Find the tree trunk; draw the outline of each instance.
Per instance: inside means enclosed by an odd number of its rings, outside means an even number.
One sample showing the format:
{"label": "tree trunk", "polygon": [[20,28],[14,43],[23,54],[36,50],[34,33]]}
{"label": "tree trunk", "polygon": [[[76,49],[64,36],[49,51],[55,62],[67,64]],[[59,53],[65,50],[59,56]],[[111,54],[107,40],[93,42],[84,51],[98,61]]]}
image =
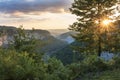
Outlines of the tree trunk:
{"label": "tree trunk", "polygon": [[102,51],[101,48],[101,37],[99,35],[98,46],[98,56],[101,56]]}

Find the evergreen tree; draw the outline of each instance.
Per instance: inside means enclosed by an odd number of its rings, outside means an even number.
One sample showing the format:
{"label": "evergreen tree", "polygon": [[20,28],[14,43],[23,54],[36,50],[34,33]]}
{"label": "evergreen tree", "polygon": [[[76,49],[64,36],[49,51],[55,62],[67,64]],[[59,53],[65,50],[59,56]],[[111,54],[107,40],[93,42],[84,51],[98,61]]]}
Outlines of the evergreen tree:
{"label": "evergreen tree", "polygon": [[[70,30],[73,30],[79,32],[77,36],[73,36],[77,39],[76,40],[80,42],[81,46],[80,46],[75,49],[81,53],[88,53],[86,54],[93,53],[98,53],[98,56],[100,56],[101,52],[104,51],[110,51],[114,48],[116,47],[113,45],[119,46],[120,47],[117,43],[115,43],[116,38],[113,36],[117,34],[118,34],[119,30],[118,32],[117,26],[110,25],[106,24],[111,21],[109,20],[113,18],[109,17],[111,16],[115,8],[116,7],[112,7],[118,3],[118,0],[74,0],[74,4],[73,2],[71,9],[70,7],[70,11],[73,12],[71,13],[77,15],[78,19],[77,17],[77,22],[73,23],[74,24],[70,26]],[[112,41],[113,42],[111,45],[110,43],[111,43]],[[115,39],[111,39],[114,37]],[[109,40],[110,37],[111,42],[110,41]],[[112,22],[111,23],[112,25]],[[117,33],[114,33],[115,32]],[[113,33],[115,34],[112,34]],[[113,44],[114,43],[114,45]]]}
{"label": "evergreen tree", "polygon": [[25,32],[25,30],[21,27],[17,29],[17,33],[18,34],[14,35],[14,39],[13,46],[16,51],[20,52],[24,52],[25,51],[26,52],[33,53],[35,50],[36,39],[32,36],[31,36],[29,32],[27,32],[29,33]]}

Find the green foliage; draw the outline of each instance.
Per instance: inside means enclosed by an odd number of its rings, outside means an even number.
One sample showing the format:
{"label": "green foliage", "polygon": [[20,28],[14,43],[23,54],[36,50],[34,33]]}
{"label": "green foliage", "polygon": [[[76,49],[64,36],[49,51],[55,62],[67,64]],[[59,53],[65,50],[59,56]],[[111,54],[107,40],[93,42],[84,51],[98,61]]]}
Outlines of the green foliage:
{"label": "green foliage", "polygon": [[80,63],[74,63],[70,65],[68,65],[68,67],[71,71],[70,72],[70,80],[74,80],[75,79],[81,75],[82,75],[84,70],[81,68],[82,64]]}
{"label": "green foliage", "polygon": [[117,56],[113,58],[109,63],[112,69],[115,69],[113,68],[118,69],[120,68],[120,57],[118,56]]}
{"label": "green foliage", "polygon": [[83,61],[83,65],[84,63],[87,67],[88,68],[87,71],[90,72],[95,71],[93,72],[101,71],[108,70],[108,66],[107,62],[103,60],[95,55],[93,56],[91,56],[87,58]]}
{"label": "green foliage", "polygon": [[[77,22],[73,23],[74,24],[70,26],[70,30],[73,30],[79,32],[77,36],[74,36],[78,42],[79,41],[81,44],[82,45],[78,47],[75,49],[81,53],[91,54],[95,54],[98,53],[98,55],[103,51],[109,51],[114,52],[118,49],[120,49],[116,46],[119,46],[120,48],[120,45],[116,43],[116,39],[118,41],[120,41],[120,38],[117,36],[120,35],[118,27],[115,25],[107,25],[107,26],[102,24],[102,22],[104,19],[108,19],[112,20],[108,17],[112,15],[112,11],[116,8],[110,8],[113,6],[117,3],[118,3],[118,0],[74,0],[74,2],[71,7],[70,10],[72,13],[73,14],[77,15]],[[98,22],[98,24],[95,23],[96,19]],[[116,35],[117,37],[114,36]]]}
{"label": "green foliage", "polygon": [[120,78],[120,70],[119,69],[115,69],[113,70],[109,70],[102,72],[98,74],[99,73],[90,74],[92,75],[87,75],[83,76],[82,80],[119,80]]}
{"label": "green foliage", "polygon": [[31,53],[35,50],[36,39],[32,36],[30,36],[30,34],[25,32],[25,31],[21,26],[19,29],[18,27],[17,33],[18,34],[14,35],[14,40],[13,45],[14,49],[20,52],[24,51],[23,52],[25,51]]}
{"label": "green foliage", "polygon": [[16,52],[16,51],[0,50],[0,71],[1,69],[0,74],[0,80],[25,80],[29,79],[32,80],[36,78],[44,80],[45,74],[45,69],[46,71],[45,66],[45,65],[41,59],[40,58],[39,63],[34,61],[36,60],[35,59],[31,57],[29,57],[29,54],[24,52],[20,53]]}
{"label": "green foliage", "polygon": [[58,60],[54,58],[53,58],[49,60],[48,63],[48,70],[47,70],[49,77],[47,77],[47,80],[69,80],[69,76],[70,78],[69,74],[69,70]]}
{"label": "green foliage", "polygon": [[[73,43],[59,50],[51,55],[52,57],[56,57],[57,59],[61,60],[64,65],[70,64],[74,62],[82,60],[84,57],[80,54],[76,52],[73,51],[73,46],[79,46],[81,45],[76,42],[73,42]],[[63,56],[64,56],[64,57],[63,58]]]}
{"label": "green foliage", "polygon": [[[0,49],[0,80],[69,80],[69,69],[68,69],[58,60],[54,58],[47,61],[49,62],[45,63],[40,55],[29,56],[29,53],[23,52],[17,52],[13,50],[6,50]],[[34,58],[34,57],[38,57],[39,58]]]}
{"label": "green foliage", "polygon": [[72,79],[80,78],[88,74],[97,73],[101,73],[99,72],[105,71],[111,69],[110,67],[111,65],[107,63],[109,62],[106,62],[100,58],[95,55],[92,55],[86,58],[82,61],[80,62],[74,63],[68,66],[71,71],[70,76],[71,74],[71,79],[74,80]]}
{"label": "green foliage", "polygon": [[[120,59],[119,57],[115,57],[109,61],[105,61],[102,59],[95,55],[92,55],[86,58],[82,61],[81,62],[73,63],[72,64],[67,66],[68,67],[70,71],[69,76],[70,74],[70,80],[78,79],[85,80],[118,80],[120,79],[119,76],[120,71],[119,73],[120,67]],[[118,72],[115,72],[116,71]],[[112,72],[114,73],[111,73]]]}
{"label": "green foliage", "polygon": [[99,77],[94,78],[91,80],[119,80],[120,78],[120,70],[118,69],[117,69],[110,71],[106,71],[102,73]]}
{"label": "green foliage", "polygon": [[[23,52],[17,52],[13,50],[10,50],[0,49],[0,80],[34,80],[74,80],[78,78],[79,79],[86,77],[90,78],[94,80],[94,78],[102,79],[102,78],[98,76],[102,76],[101,75],[101,73],[106,72],[105,74],[107,74],[107,71],[117,69],[119,69],[120,65],[119,66],[120,61],[119,57],[113,58],[111,61],[107,62],[103,60],[95,55],[93,55],[89,56],[82,61],[77,63],[73,63],[69,65],[65,66],[58,60],[54,58],[51,58],[46,62],[43,61],[43,57],[40,55],[34,54],[33,56],[29,56],[29,53]],[[107,77],[105,76],[103,76],[102,74],[103,77]]]}

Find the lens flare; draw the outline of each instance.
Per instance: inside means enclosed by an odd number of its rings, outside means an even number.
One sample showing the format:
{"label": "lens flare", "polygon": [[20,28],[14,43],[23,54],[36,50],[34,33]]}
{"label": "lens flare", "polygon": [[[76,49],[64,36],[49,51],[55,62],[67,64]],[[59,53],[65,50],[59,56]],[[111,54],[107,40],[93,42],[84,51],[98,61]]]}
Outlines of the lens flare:
{"label": "lens flare", "polygon": [[99,21],[97,20],[94,22],[97,24],[99,24]]}
{"label": "lens flare", "polygon": [[103,19],[102,24],[106,26],[110,24],[111,21],[109,20],[104,20]]}

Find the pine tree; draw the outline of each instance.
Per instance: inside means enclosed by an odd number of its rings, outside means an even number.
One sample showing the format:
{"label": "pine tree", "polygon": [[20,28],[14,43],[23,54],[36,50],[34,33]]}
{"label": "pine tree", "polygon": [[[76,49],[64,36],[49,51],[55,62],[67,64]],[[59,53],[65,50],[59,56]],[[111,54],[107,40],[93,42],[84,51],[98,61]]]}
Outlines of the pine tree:
{"label": "pine tree", "polygon": [[26,52],[33,53],[34,50],[35,52],[35,45],[37,40],[32,36],[31,36],[29,32],[28,33],[24,30],[22,26],[21,27],[17,29],[17,33],[18,34],[14,35],[14,39],[13,46],[16,51],[20,52],[24,52],[25,51]]}
{"label": "pine tree", "polygon": [[[79,32],[77,36],[74,36],[78,42],[80,42],[81,45],[75,49],[81,53],[91,54],[92,53],[97,53],[99,57],[101,55],[102,51],[110,51],[114,48],[114,50],[116,46],[114,47],[115,44],[116,45],[118,44],[113,40],[118,40],[113,36],[119,33],[113,33],[116,31],[118,32],[117,26],[114,25],[106,25],[102,23],[107,23],[102,21],[107,20],[111,19],[111,17],[110,17],[112,14],[115,8],[116,7],[112,7],[118,3],[118,0],[74,0],[74,4],[73,2],[71,9],[70,7],[70,11],[73,12],[71,13],[77,15],[78,19],[77,17],[77,22],[73,23],[74,24],[70,26],[70,30],[73,30]],[[109,44],[108,41],[109,43],[109,37],[111,41]],[[116,39],[111,39],[114,37]],[[111,45],[110,43],[112,42],[113,42]],[[113,44],[114,42],[114,45],[113,46]],[[110,23],[112,24],[112,22]]]}

